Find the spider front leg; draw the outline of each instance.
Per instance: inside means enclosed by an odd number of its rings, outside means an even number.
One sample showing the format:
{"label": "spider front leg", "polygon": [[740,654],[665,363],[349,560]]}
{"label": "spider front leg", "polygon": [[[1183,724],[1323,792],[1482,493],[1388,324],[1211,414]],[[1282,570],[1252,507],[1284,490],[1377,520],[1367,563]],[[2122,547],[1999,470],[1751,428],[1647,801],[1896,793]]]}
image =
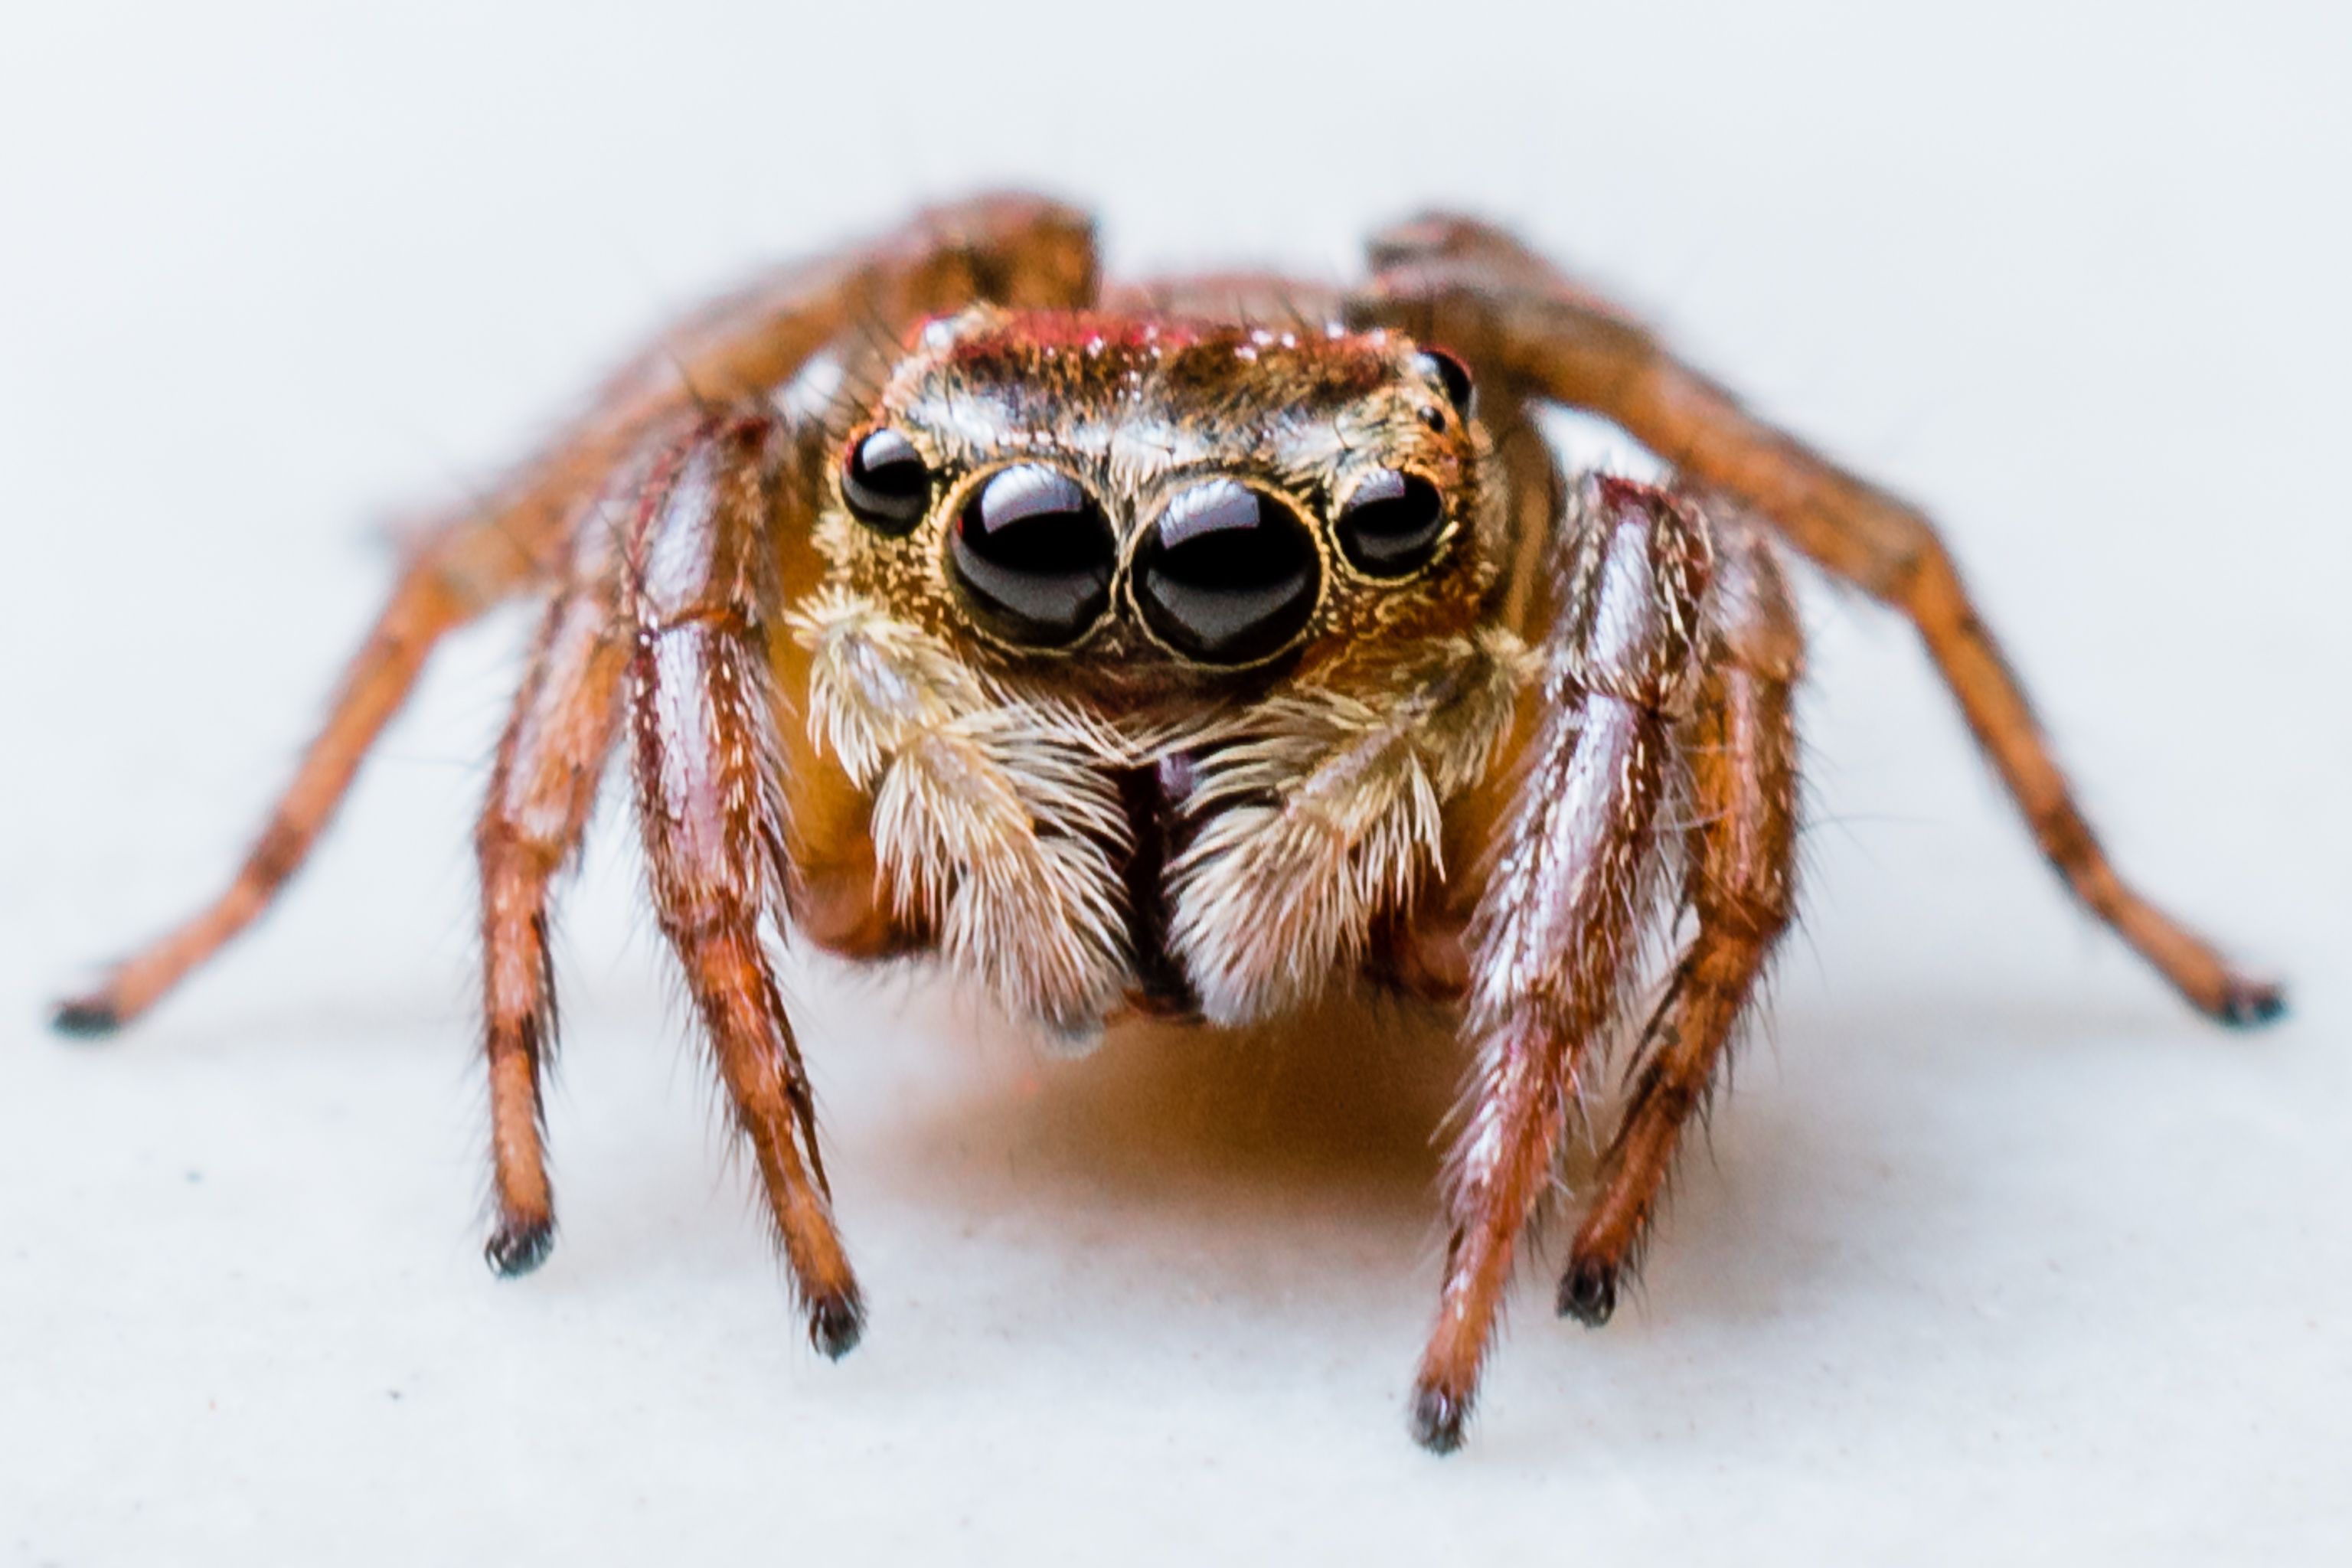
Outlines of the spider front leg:
{"label": "spider front leg", "polygon": [[767,631],[780,597],[769,529],[782,426],[768,416],[714,417],[685,447],[675,479],[646,510],[624,565],[623,602],[632,637],[627,689],[640,827],[657,919],[682,967],[687,988],[727,1089],[739,1130],[751,1146],[780,1242],[817,1349],[836,1358],[856,1345],[864,1323],[861,1295],[835,1227],[817,1142],[813,1096],[764,943],[761,921],[784,911],[790,880]]}
{"label": "spider front leg", "polygon": [[2284,1006],[2278,985],[2234,968],[2208,942],[2145,899],[2116,873],[2077,804],[2021,689],[1966,591],[1937,531],[1923,514],[1754,417],[1728,392],[1673,356],[1649,331],[1498,230],[1467,219],[1432,216],[1374,241],[1375,280],[1349,307],[1358,319],[1398,323],[1555,401],[1612,419],[1698,484],[1725,492],[1753,510],[1814,562],[1901,611],[1912,623],[2043,853],[2080,899],[2208,1016],[2242,1026],[2275,1018]]}
{"label": "spider front leg", "polygon": [[1689,823],[1684,830],[1683,897],[1696,927],[1642,1046],[1644,1055],[1632,1096],[1594,1179],[1595,1191],[1575,1238],[1557,1300],[1559,1312],[1597,1327],[1613,1312],[1620,1278],[1642,1245],[1686,1121],[1704,1106],[1723,1056],[1793,910],[1799,778],[1790,693],[1803,653],[1801,628],[1769,546],[1738,520],[1714,518],[1717,571],[1705,604],[1704,679],[1695,710],[1680,724],[1676,743],[1687,784]]}
{"label": "spider front leg", "polygon": [[784,886],[761,627],[775,590],[761,568],[775,423],[763,417],[718,417],[688,427],[634,463],[576,538],[570,578],[551,604],[501,747],[477,836],[481,871],[485,1055],[489,1074],[496,1222],[485,1254],[500,1274],[522,1274],[542,1261],[552,1240],[553,1205],[543,1161],[541,1081],[556,1031],[546,931],[550,884],[581,838],[625,703],[634,711],[641,819],[656,901],[754,1155],[819,1347],[838,1355],[856,1341],[857,1292],[831,1226],[806,1084],[757,929]]}
{"label": "spider front leg", "polygon": [[1515,797],[1492,849],[1492,869],[1468,931],[1471,978],[1464,1027],[1477,1054],[1467,1117],[1449,1162],[1447,1209],[1451,1228],[1438,1317],[1417,1377],[1411,1417],[1417,1440],[1441,1454],[1459,1446],[1521,1231],[1549,1188],[1570,1098],[1582,1093],[1587,1065],[1621,1018],[1656,868],[1654,820],[1669,782],[1673,733],[1691,705],[1698,609],[1713,564],[1705,524],[1659,490],[1606,479],[1588,489],[1560,547],[1560,623],[1546,641],[1538,714]]}
{"label": "spider front leg", "polygon": [[984,299],[1021,308],[1070,308],[1091,300],[1097,281],[1090,223],[1079,213],[1040,198],[1006,193],[933,209],[867,246],[775,272],[676,325],[606,384],[551,444],[505,478],[481,504],[437,520],[423,535],[376,624],[347,668],[329,713],[227,888],[186,921],[114,966],[98,986],[57,1006],[53,1025],[70,1036],[104,1035],[137,1018],[262,914],[308,857],[354,780],[362,760],[407,699],[439,638],[504,600],[539,588],[557,575],[579,531],[598,526],[595,506],[619,469],[658,444],[660,432],[705,404],[765,396],[830,344],[873,350],[916,321]]}

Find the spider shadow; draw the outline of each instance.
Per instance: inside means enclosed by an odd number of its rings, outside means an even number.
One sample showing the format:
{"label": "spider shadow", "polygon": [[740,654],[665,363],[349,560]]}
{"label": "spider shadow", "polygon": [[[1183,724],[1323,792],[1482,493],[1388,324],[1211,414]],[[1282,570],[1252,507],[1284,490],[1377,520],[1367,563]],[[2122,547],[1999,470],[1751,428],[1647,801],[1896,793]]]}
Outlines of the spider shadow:
{"label": "spider shadow", "polygon": [[[803,989],[839,1191],[877,1260],[902,1245],[923,1255],[907,1279],[985,1278],[1004,1254],[1045,1254],[1066,1289],[1111,1300],[1119,1271],[1184,1278],[1190,1289],[1277,1303],[1306,1286],[1419,1319],[1441,1253],[1440,1166],[1468,1063],[1448,1012],[1374,997],[1346,997],[1264,1027],[1235,1031],[1146,1022],[1121,1025],[1083,1059],[1053,1059],[966,987],[936,980],[905,985],[821,963]],[[1696,1321],[1735,1329],[1841,1297],[1848,1274],[1867,1284],[1886,1226],[1885,1183],[1900,1183],[1903,1233],[1928,1238],[1970,1226],[1979,1152],[1954,1134],[1922,1135],[1937,1115],[1937,1081],[2134,1031],[2138,1012],[2053,998],[1888,994],[1851,1004],[1814,999],[1789,1005],[1735,1057],[1734,1082],[1686,1142],[1648,1268],[1624,1292],[1611,1344]],[[698,1223],[731,1188],[753,1209],[743,1171],[680,1163],[677,1186],[599,1251],[607,1260],[677,1250],[682,1224],[721,1274],[740,1268],[740,1226]],[[1570,1193],[1583,1193],[1618,1107],[1615,1069],[1569,1140],[1559,1178]],[[1534,1234],[1516,1294],[1547,1297],[1572,1225],[1572,1206],[1554,1203]],[[699,1077],[688,1058],[671,1081]]]}
{"label": "spider shadow", "polygon": [[1015,1039],[987,1041],[988,1069],[950,1102],[892,1131],[915,1164],[963,1165],[973,1149],[1016,1163],[1023,1184],[1046,1205],[1064,1194],[1230,1214],[1235,1206],[1278,1208],[1305,1196],[1344,1202],[1366,1214],[1410,1215],[1416,1229],[1426,1225],[1433,1199],[1442,1135],[1467,1065],[1445,1019],[1433,1012],[1375,997],[1344,997],[1276,1024],[1234,1030],[1150,1021],[1123,1023],[1083,1059],[1051,1059]]}
{"label": "spider shadow", "polygon": [[[1057,1223],[1113,1206],[1127,1231],[1187,1236],[1246,1220],[1284,1246],[1406,1265],[1418,1287],[1442,1245],[1439,1173],[1468,1061],[1444,1011],[1357,996],[1276,1025],[1235,1032],[1156,1024],[1125,1025],[1082,1061],[1041,1060],[1008,1031],[985,1041],[986,1069],[924,1105],[867,1123],[868,1164],[893,1169],[894,1202],[957,1207],[972,1222],[1023,1210],[1048,1235]],[[1662,1315],[1736,1322],[1768,1317],[1838,1289],[1839,1275],[1872,1265],[1844,1242],[1888,1172],[1900,1177],[1906,1230],[1919,1236],[1969,1223],[1974,1146],[1922,1133],[1935,1115],[1936,1079],[1958,1071],[2003,1072],[2003,1064],[2131,1029],[2131,1011],[2059,1000],[1887,996],[1881,1003],[1784,1008],[1767,1037],[1748,1041],[1707,1124],[1690,1131],[1662,1217],[1648,1283],[1632,1282],[1623,1315],[1638,1323]],[[1614,1068],[1569,1139],[1559,1179],[1570,1193],[1584,1192],[1621,1103]],[[1538,1226],[1524,1273],[1549,1278],[1572,1228],[1573,1205],[1552,1204]]]}
{"label": "spider shadow", "polygon": [[[1236,1031],[1152,1022],[1121,1025],[1087,1058],[1055,1061],[949,991],[919,1029],[923,1052],[977,1044],[981,1066],[950,1089],[864,1121],[863,1181],[880,1180],[895,1204],[957,1211],[963,1229],[1000,1226],[1009,1211],[1036,1237],[1103,1235],[1092,1219],[1115,1212],[1118,1242],[1160,1257],[1174,1251],[1227,1288],[1264,1276],[1266,1252],[1296,1255],[1299,1267],[1361,1272],[1420,1310],[1444,1240],[1439,1183],[1469,1064],[1450,1012],[1372,994],[1346,995],[1276,1023]],[[1773,1249],[1770,1231],[1743,1223],[1754,1209],[1805,1201],[1807,1131],[1798,1117],[1768,1115],[1695,1152],[1678,1185],[1671,1243],[1706,1258],[1699,1310],[1748,1316],[1802,1284]],[[1565,1146],[1559,1179],[1570,1193],[1585,1191],[1621,1104],[1614,1069]],[[1569,1208],[1554,1203],[1537,1226],[1526,1274],[1549,1276],[1569,1230]],[[1727,1205],[1719,1189],[1741,1180],[1759,1146],[1779,1178],[1771,1199],[1746,1196]],[[1210,1236],[1241,1237],[1223,1254],[1198,1242]]]}

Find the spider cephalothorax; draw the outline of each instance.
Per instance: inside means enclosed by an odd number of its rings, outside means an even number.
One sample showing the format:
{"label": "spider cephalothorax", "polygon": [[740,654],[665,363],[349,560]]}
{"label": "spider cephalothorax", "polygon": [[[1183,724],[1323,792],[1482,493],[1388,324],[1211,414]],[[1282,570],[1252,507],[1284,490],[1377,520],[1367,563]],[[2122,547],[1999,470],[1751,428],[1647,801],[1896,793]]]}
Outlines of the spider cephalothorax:
{"label": "spider cephalothorax", "polygon": [[826,899],[829,909],[871,897],[887,911],[895,946],[932,948],[993,985],[1011,1010],[1084,1040],[1123,999],[1233,1024],[1282,1010],[1363,954],[1373,920],[1396,910],[1442,861],[1441,807],[1485,772],[1509,721],[1526,656],[1487,603],[1507,541],[1484,432],[1469,422],[1466,372],[1390,332],[1262,328],[1150,316],[1011,315],[984,306],[929,325],[815,479],[823,581],[787,617],[808,653],[814,749],[787,773],[813,790],[835,775],[873,809],[864,829],[880,871]]}
{"label": "spider cephalothorax", "polygon": [[1459,633],[1475,624],[1504,538],[1483,433],[1468,421],[1468,383],[1457,367],[1384,331],[1271,328],[1144,316],[1009,312],[981,306],[927,327],[834,466],[840,497],[816,527],[832,587],[868,599],[1000,668],[1034,658],[1056,681],[1098,685],[1114,706],[1170,692],[1231,690],[1237,671],[1307,674],[1384,640]]}
{"label": "spider cephalothorax", "polygon": [[[1048,202],[997,196],[927,215],[887,240],[765,281],[688,322],[604,390],[589,413],[482,509],[446,520],[414,559],[279,808],[225,895],[57,1016],[74,1033],[121,1025],[250,921],[300,862],[438,636],[506,596],[543,594],[549,608],[478,826],[497,1219],[488,1256],[506,1274],[535,1267],[553,1237],[540,1094],[555,1020],[545,925],[551,879],[578,846],[608,753],[626,743],[654,903],[758,1169],[814,1343],[837,1356],[858,1340],[864,1307],[834,1219],[805,1077],[767,951],[776,924],[856,958],[930,953],[973,976],[1051,1039],[1085,1045],[1128,1007],[1227,1023],[1276,1016],[1335,981],[1359,976],[1457,1006],[1472,1073],[1447,1179],[1446,1278],[1412,1400],[1415,1435],[1440,1451],[1459,1443],[1523,1227],[1547,1194],[1570,1110],[1629,1027],[1637,1067],[1570,1246],[1559,1310],[1599,1324],[1643,1238],[1683,1128],[1705,1098],[1792,908],[1797,776],[1790,697],[1803,649],[1779,561],[1782,542],[1910,616],[2046,854],[2082,899],[2207,1014],[2233,1024],[2272,1017],[2280,1000],[2117,879],[1926,519],[1769,427],[1503,233],[1457,218],[1422,219],[1374,242],[1372,278],[1349,295],[1255,277],[1099,291],[1086,220]],[[1676,464],[1670,485],[1559,478],[1532,417],[1545,401],[1604,413]],[[1630,1020],[1650,934],[1677,940],[1654,1009]]]}

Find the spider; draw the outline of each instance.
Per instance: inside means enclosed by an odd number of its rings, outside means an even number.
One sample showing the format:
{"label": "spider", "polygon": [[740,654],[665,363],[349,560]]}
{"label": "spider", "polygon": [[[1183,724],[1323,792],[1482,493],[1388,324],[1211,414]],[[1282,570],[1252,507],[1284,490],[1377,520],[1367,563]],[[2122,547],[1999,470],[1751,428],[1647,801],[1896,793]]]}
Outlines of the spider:
{"label": "spider", "polygon": [[[300,864],[440,637],[505,599],[533,594],[548,605],[478,820],[483,1047],[489,1083],[495,1215],[486,1257],[502,1276],[541,1264],[555,1234],[541,1090],[556,1030],[546,926],[551,882],[576,851],[611,751],[629,755],[651,898],[758,1173],[813,1345],[836,1358],[858,1342],[866,1315],[824,1177],[808,1082],[770,955],[786,931],[856,959],[934,955],[1071,1050],[1136,1011],[1233,1026],[1286,1014],[1349,975],[1455,1007],[1472,1067],[1443,1187],[1448,1228],[1439,1310],[1412,1386],[1411,1428],[1433,1451],[1460,1445],[1516,1251],[1550,1185],[1564,1127],[1620,1035],[1635,1042],[1626,1097],[1569,1249],[1558,1310],[1595,1327],[1609,1319],[1674,1159],[1792,912],[1799,764],[1790,702],[1803,653],[1780,555],[1789,548],[1909,617],[2045,855],[2081,900],[2206,1016],[2240,1026],[2274,1017],[2282,997],[2138,895],[2110,867],[1935,531],[1920,513],[1758,420],[1623,314],[1491,226],[1432,216],[1379,236],[1352,292],[1253,275],[1100,288],[1087,219],[1043,198],[997,195],[928,212],[877,241],[767,279],[692,317],[603,388],[585,414],[495,493],[423,537],[266,827],[219,899],[56,1012],[59,1029],[98,1034],[131,1021],[257,917]],[[1533,421],[1546,403],[1599,413],[1673,462],[1669,483],[1565,478]],[[1680,945],[1646,993],[1639,955],[1660,931]]]}

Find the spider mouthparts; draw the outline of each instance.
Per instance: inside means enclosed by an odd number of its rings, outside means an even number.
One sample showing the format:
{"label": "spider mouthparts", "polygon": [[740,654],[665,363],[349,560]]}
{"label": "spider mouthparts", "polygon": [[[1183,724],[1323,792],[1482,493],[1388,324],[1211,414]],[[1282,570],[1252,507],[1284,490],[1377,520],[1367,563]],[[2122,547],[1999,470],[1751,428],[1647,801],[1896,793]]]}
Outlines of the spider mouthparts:
{"label": "spider mouthparts", "polygon": [[1093,1053],[1102,1043],[1106,1030],[1105,1021],[1098,1016],[1070,1020],[1045,1019],[1038,1034],[1041,1049],[1055,1059],[1069,1060],[1082,1058]]}

